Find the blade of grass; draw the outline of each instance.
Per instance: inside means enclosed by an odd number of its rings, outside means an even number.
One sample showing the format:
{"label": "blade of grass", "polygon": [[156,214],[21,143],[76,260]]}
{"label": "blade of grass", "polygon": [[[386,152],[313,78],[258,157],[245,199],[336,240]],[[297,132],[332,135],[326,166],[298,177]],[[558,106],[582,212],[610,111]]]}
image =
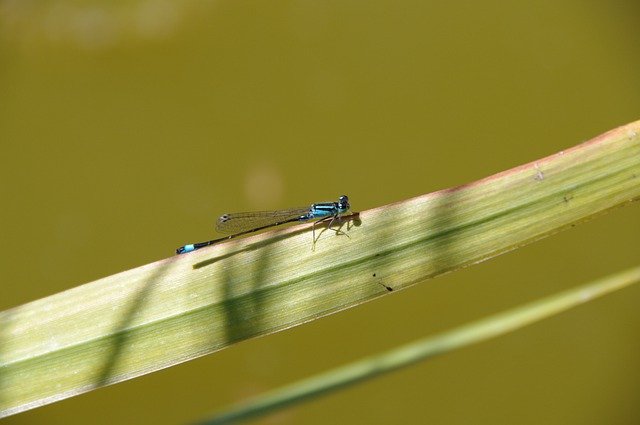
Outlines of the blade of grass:
{"label": "blade of grass", "polygon": [[348,308],[388,293],[386,288],[401,289],[426,279],[487,259],[546,236],[640,197],[640,122],[635,122],[565,151],[464,186],[438,192],[360,213],[342,224],[347,237],[324,231],[311,251],[311,226],[305,225],[219,244],[182,256],[177,256],[98,280],[0,313],[0,417],[19,412],[160,369],[222,349],[240,340],[271,333]]}
{"label": "blade of grass", "polygon": [[296,402],[316,397],[332,391],[370,379],[436,356],[505,334],[550,317],[640,281],[640,267],[631,269],[561,293],[474,322],[465,326],[414,342],[378,355],[366,358],[267,393],[254,399],[223,412],[211,419],[201,422],[202,425],[217,425],[233,423],[256,416],[261,416]]}

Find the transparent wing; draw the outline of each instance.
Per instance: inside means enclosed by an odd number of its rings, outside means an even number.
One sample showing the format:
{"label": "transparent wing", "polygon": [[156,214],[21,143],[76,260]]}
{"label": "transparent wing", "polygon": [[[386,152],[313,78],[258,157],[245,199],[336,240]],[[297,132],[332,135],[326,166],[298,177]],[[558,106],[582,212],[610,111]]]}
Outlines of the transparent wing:
{"label": "transparent wing", "polygon": [[263,227],[273,225],[277,223],[285,222],[301,216],[306,215],[310,210],[309,206],[308,207],[295,208],[284,210],[235,213],[224,214],[218,218],[216,226],[217,232],[226,235],[244,232],[249,230]]}

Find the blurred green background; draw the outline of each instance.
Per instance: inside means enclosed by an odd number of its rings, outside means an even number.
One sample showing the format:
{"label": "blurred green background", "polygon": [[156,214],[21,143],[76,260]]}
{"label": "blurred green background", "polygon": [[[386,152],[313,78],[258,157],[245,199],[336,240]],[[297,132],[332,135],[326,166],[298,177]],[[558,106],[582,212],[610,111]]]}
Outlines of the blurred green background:
{"label": "blurred green background", "polygon": [[[172,255],[176,246],[212,237],[215,218],[222,212],[304,205],[349,194],[354,210],[363,210],[474,180],[549,155],[640,117],[640,5],[637,1],[485,2],[221,1],[70,1],[34,2],[0,0],[0,110],[2,237],[0,309],[5,309]],[[14,416],[6,424],[141,423],[174,424],[198,419],[228,404],[309,375],[638,264],[639,206],[632,205],[517,251],[335,315],[140,378]],[[266,424],[387,423],[506,424],[637,424],[640,420],[640,323],[637,286],[532,327],[290,409],[256,422]]]}

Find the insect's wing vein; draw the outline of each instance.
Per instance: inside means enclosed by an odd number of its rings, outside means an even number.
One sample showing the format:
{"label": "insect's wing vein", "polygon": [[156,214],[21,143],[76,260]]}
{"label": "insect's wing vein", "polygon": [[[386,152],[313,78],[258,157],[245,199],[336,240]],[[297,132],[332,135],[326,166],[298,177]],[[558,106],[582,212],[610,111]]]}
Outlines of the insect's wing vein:
{"label": "insect's wing vein", "polygon": [[218,218],[216,226],[217,233],[225,234],[231,234],[244,232],[256,228],[267,226],[276,223],[284,222],[303,215],[309,212],[309,207],[302,207],[293,209],[270,211],[263,211],[235,213],[224,214]]}

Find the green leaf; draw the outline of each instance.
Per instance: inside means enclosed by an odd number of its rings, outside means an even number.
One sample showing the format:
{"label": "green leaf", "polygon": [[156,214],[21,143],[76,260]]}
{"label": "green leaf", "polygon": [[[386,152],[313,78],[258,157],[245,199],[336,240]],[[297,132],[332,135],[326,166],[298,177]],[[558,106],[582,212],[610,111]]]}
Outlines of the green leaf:
{"label": "green leaf", "polygon": [[427,279],[487,259],[546,236],[640,197],[640,121],[607,133],[571,149],[461,187],[449,189],[349,216],[340,223],[346,236],[318,228],[319,238],[312,251],[310,224],[220,244],[113,275],[37,301],[0,313],[0,416],[9,415],[147,373],[217,351],[237,341],[282,330],[358,304]]}
{"label": "green leaf", "polygon": [[279,408],[369,379],[413,364],[417,362],[505,334],[578,306],[640,281],[640,266],[636,268],[578,287],[472,323],[464,326],[399,347],[379,355],[369,357],[267,393],[222,413],[210,420],[202,422],[202,425],[227,424],[265,414]]}

